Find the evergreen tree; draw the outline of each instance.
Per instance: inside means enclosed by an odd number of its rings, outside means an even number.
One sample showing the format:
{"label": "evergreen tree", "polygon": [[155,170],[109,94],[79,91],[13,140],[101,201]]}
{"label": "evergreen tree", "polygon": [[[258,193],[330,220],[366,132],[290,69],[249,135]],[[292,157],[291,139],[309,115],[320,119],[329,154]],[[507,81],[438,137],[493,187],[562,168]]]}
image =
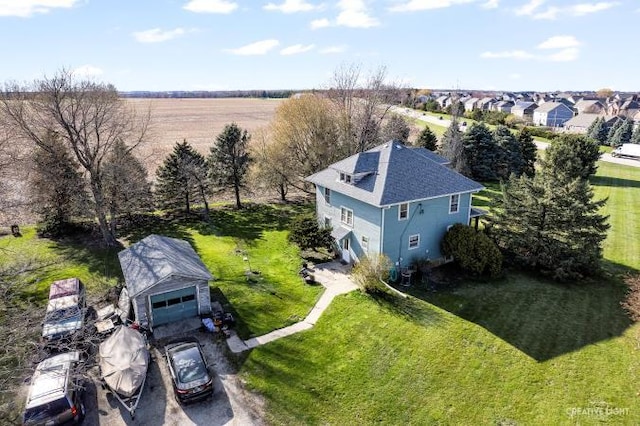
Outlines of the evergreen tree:
{"label": "evergreen tree", "polygon": [[612,142],[615,134],[617,130],[621,127],[623,123],[622,124],[623,119],[619,118],[609,129],[607,135],[607,144],[610,146],[615,146]]}
{"label": "evergreen tree", "polygon": [[630,143],[639,144],[640,144],[640,125],[636,125],[634,129],[632,135],[630,142]]}
{"label": "evergreen tree", "polygon": [[604,117],[598,117],[590,126],[587,131],[587,136],[597,141],[601,145],[607,144],[608,131]]}
{"label": "evergreen tree", "polygon": [[633,131],[633,124],[631,120],[627,119],[619,120],[622,124],[617,128],[609,142],[611,146],[617,146],[631,142]]}
{"label": "evergreen tree", "polygon": [[562,281],[581,278],[598,271],[602,250],[601,246],[608,228],[607,217],[598,213],[607,200],[593,201],[593,192],[587,180],[580,178],[566,180],[550,171],[545,164],[542,171],[531,178],[524,176],[517,178],[513,176],[503,188],[503,196],[498,208],[493,210],[490,220],[489,232],[499,246],[512,261],[550,275],[555,279]]}
{"label": "evergreen tree", "polygon": [[502,163],[503,157],[500,147],[496,143],[493,134],[484,123],[474,123],[463,136],[463,143],[465,155],[467,160],[471,175],[475,179],[485,181],[497,180],[498,176],[497,171],[498,165]]}
{"label": "evergreen tree", "polygon": [[191,204],[198,199],[205,204],[205,212],[208,213],[208,205],[206,197],[210,187],[208,176],[208,168],[205,158],[185,141],[176,144],[173,151],[164,161],[157,171],[156,195],[162,208],[177,208],[184,205],[187,215],[191,210]]}
{"label": "evergreen tree", "polygon": [[522,174],[531,177],[535,175],[535,164],[537,157],[537,147],[532,136],[526,126],[518,135],[518,142],[520,146],[520,150],[523,164],[522,169]]}
{"label": "evergreen tree", "polygon": [[247,131],[242,129],[235,123],[226,125],[222,132],[217,136],[215,145],[211,147],[211,152],[209,157],[210,171],[211,176],[216,184],[223,188],[233,188],[235,195],[237,210],[242,208],[240,197],[240,189],[244,187],[247,171],[251,160],[247,151],[247,147],[250,137]]}
{"label": "evergreen tree", "polygon": [[114,144],[106,159],[104,166],[104,175],[103,180],[105,199],[111,218],[110,226],[115,235],[117,219],[121,214],[131,214],[138,211],[150,211],[153,207],[153,203],[150,184],[146,168],[133,154],[130,148],[121,140],[117,140]]}
{"label": "evergreen tree", "polygon": [[597,171],[597,162],[600,157],[599,145],[592,139],[579,135],[563,134],[554,141],[546,151],[543,163],[547,171],[561,177],[567,182],[576,178],[587,179]]}
{"label": "evergreen tree", "polygon": [[437,151],[437,137],[431,130],[427,125],[421,132],[418,137],[415,143],[415,146],[422,147],[429,150],[433,151]]}
{"label": "evergreen tree", "polygon": [[54,132],[48,132],[40,145],[36,146],[32,157],[33,163],[33,169],[29,179],[29,186],[33,199],[32,209],[40,216],[39,233],[56,237],[64,234],[71,224],[73,216],[82,214],[88,199],[87,188],[80,172],[78,164],[73,160],[70,153],[62,140]]}
{"label": "evergreen tree", "polygon": [[442,155],[450,161],[450,167],[454,170],[467,176],[470,176],[470,172],[464,147],[463,134],[459,129],[457,120],[454,118],[451,124],[444,133],[441,142],[441,147]]}
{"label": "evergreen tree", "polygon": [[522,154],[521,146],[517,139],[510,130],[505,126],[499,125],[494,131],[494,138],[497,145],[501,150],[502,154],[501,160],[497,168],[498,177],[505,179],[509,177],[512,173],[519,177],[523,173],[525,164]]}

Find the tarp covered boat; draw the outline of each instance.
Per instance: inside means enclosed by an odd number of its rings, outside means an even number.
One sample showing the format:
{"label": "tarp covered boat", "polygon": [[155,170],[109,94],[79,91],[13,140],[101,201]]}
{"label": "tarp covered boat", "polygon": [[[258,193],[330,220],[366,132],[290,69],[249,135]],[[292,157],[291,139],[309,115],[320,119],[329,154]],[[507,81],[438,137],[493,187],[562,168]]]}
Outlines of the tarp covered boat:
{"label": "tarp covered boat", "polygon": [[99,364],[101,377],[105,385],[114,393],[116,397],[127,409],[133,417],[141,393],[145,382],[150,359],[149,352],[147,348],[145,336],[137,330],[121,325],[99,346]]}

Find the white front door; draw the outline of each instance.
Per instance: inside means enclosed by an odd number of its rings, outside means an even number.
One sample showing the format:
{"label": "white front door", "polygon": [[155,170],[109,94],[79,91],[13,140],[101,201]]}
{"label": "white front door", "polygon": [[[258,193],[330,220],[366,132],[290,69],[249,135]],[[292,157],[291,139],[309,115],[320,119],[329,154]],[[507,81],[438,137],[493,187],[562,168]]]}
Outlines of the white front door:
{"label": "white front door", "polygon": [[349,238],[347,235],[342,241],[342,260],[347,263],[350,263],[351,259],[350,258],[350,254],[349,250],[350,246]]}

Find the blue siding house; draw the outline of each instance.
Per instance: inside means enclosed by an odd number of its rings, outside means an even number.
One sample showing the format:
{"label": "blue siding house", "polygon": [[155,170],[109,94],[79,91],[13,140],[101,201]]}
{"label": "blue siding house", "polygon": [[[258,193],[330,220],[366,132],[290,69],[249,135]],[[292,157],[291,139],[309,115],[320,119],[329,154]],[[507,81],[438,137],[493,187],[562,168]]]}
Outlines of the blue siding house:
{"label": "blue siding house", "polygon": [[409,266],[412,260],[426,257],[432,261],[444,261],[440,248],[440,243],[448,228],[455,223],[469,224],[471,218],[481,216],[483,212],[472,207],[472,194],[483,189],[482,185],[447,167],[448,160],[424,148],[411,148],[396,142],[389,142],[365,152],[359,153],[331,165],[327,168],[306,178],[316,186],[316,212],[320,224],[332,228],[332,234],[344,260],[348,262],[356,261],[369,254],[383,253],[399,266]]}

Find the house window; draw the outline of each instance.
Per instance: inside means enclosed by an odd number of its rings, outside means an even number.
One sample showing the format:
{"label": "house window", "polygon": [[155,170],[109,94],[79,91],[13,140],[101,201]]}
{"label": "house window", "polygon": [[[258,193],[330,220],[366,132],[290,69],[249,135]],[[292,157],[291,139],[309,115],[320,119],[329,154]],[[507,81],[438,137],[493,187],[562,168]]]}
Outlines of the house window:
{"label": "house window", "polygon": [[341,207],[341,222],[346,225],[353,226],[353,211],[344,207]]}
{"label": "house window", "polygon": [[419,247],[420,243],[420,235],[418,234],[414,234],[416,235],[412,235],[409,237],[409,241],[408,248],[410,249],[414,249]]}
{"label": "house window", "polygon": [[459,194],[455,194],[450,196],[450,206],[449,213],[452,214],[454,213],[458,213],[459,209],[459,198],[460,198]]}
{"label": "house window", "polygon": [[331,218],[326,216],[324,218],[324,228],[327,229],[332,227],[331,224]]}
{"label": "house window", "polygon": [[368,252],[369,242],[369,240],[367,236],[362,236],[361,239],[361,245],[364,252]]}
{"label": "house window", "polygon": [[403,203],[399,205],[399,213],[398,220],[406,220],[408,217],[408,203]]}
{"label": "house window", "polygon": [[342,182],[346,181],[345,180],[345,173],[340,173],[339,176],[339,180]]}
{"label": "house window", "polygon": [[325,187],[324,190],[324,196],[325,202],[326,204],[330,204],[331,192],[331,190],[330,189]]}
{"label": "house window", "polygon": [[340,172],[339,177],[339,179],[341,182],[350,183],[352,182],[352,176],[348,174]]}

